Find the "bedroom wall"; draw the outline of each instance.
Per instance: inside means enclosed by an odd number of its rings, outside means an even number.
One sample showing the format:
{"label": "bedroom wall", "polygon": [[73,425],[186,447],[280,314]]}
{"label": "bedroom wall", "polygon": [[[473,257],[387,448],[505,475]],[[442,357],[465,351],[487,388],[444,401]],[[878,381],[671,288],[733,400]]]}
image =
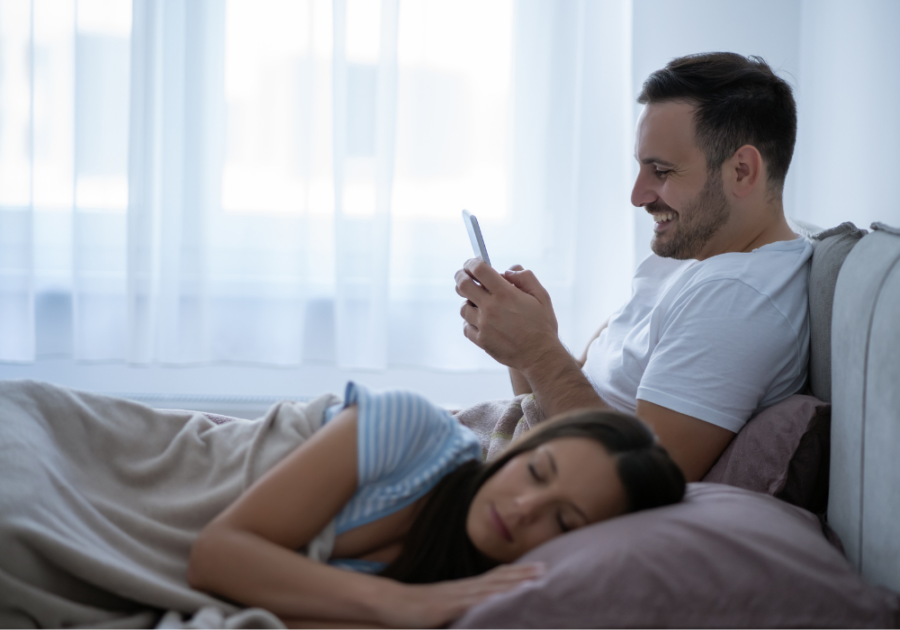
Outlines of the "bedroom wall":
{"label": "bedroom wall", "polygon": [[[647,75],[673,57],[698,51],[721,50],[760,55],[794,87],[798,106],[798,140],[785,191],[785,210],[791,216],[826,228],[849,220],[864,228],[876,220],[900,226],[900,204],[893,200],[889,185],[897,179],[894,170],[896,148],[900,143],[900,118],[896,114],[900,96],[900,39],[895,35],[900,25],[900,2],[893,0],[759,0],[749,4],[730,0],[633,0],[633,27],[632,74],[635,93]],[[649,252],[648,243],[652,228],[650,221],[638,215],[635,226],[636,261]]]}
{"label": "bedroom wall", "polygon": [[794,206],[797,217],[824,226],[832,226],[848,219],[867,229],[873,220],[900,226],[900,203],[896,200],[897,148],[900,144],[900,118],[897,114],[900,101],[900,39],[896,34],[900,25],[900,3],[893,0],[804,0],[801,4],[799,110],[800,124],[795,158],[797,187]]}

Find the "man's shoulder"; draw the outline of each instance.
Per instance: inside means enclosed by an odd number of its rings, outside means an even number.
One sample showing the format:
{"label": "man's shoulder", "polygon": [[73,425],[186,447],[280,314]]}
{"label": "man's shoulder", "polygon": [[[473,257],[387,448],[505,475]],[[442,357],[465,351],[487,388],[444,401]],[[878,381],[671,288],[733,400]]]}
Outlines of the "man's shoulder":
{"label": "man's shoulder", "polygon": [[707,290],[723,289],[729,286],[744,285],[771,297],[777,296],[785,291],[806,294],[808,283],[809,263],[812,253],[812,244],[803,237],[789,241],[781,241],[767,245],[748,253],[727,253],[709,258],[685,269],[685,289],[695,290],[701,287]]}

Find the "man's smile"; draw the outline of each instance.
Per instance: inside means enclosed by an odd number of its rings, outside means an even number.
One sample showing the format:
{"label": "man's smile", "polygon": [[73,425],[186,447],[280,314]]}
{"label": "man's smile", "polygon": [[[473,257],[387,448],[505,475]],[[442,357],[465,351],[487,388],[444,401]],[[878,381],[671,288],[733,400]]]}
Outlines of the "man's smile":
{"label": "man's smile", "polygon": [[677,213],[673,211],[654,211],[648,209],[648,213],[650,213],[655,221],[654,230],[657,233],[662,233],[673,223],[677,220]]}

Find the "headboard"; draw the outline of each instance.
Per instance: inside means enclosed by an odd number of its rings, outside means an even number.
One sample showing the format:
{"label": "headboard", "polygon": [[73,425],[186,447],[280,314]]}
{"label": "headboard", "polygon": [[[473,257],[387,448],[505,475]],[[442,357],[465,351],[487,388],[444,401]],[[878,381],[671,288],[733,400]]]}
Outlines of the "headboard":
{"label": "headboard", "polygon": [[900,229],[876,223],[872,232],[862,238],[849,253],[840,271],[835,290],[831,336],[832,426],[828,522],[841,538],[848,558],[869,582],[900,591]]}

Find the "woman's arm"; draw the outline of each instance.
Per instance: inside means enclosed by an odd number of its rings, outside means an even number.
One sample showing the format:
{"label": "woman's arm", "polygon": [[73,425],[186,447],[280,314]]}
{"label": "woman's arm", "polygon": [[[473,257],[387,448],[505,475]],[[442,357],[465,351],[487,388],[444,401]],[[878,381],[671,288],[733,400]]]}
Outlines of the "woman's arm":
{"label": "woman's arm", "polygon": [[353,407],[343,411],[260,479],[234,503],[204,529],[192,549],[187,579],[192,587],[212,592],[242,603],[265,608],[280,616],[291,617],[317,616],[330,619],[336,611],[343,611],[346,619],[368,620],[374,618],[378,601],[392,585],[320,564],[295,552],[313,539],[353,496],[357,486],[356,411]]}
{"label": "woman's arm", "polygon": [[202,531],[192,549],[188,573],[190,585],[250,606],[260,606],[285,619],[336,619],[360,622],[373,622],[391,626],[423,626],[444,624],[490,594],[502,592],[535,575],[534,567],[511,566],[477,578],[424,586],[410,586],[384,578],[337,569],[309,559],[295,551],[310,542],[352,497],[357,487],[356,408],[350,406],[279,463]]}

